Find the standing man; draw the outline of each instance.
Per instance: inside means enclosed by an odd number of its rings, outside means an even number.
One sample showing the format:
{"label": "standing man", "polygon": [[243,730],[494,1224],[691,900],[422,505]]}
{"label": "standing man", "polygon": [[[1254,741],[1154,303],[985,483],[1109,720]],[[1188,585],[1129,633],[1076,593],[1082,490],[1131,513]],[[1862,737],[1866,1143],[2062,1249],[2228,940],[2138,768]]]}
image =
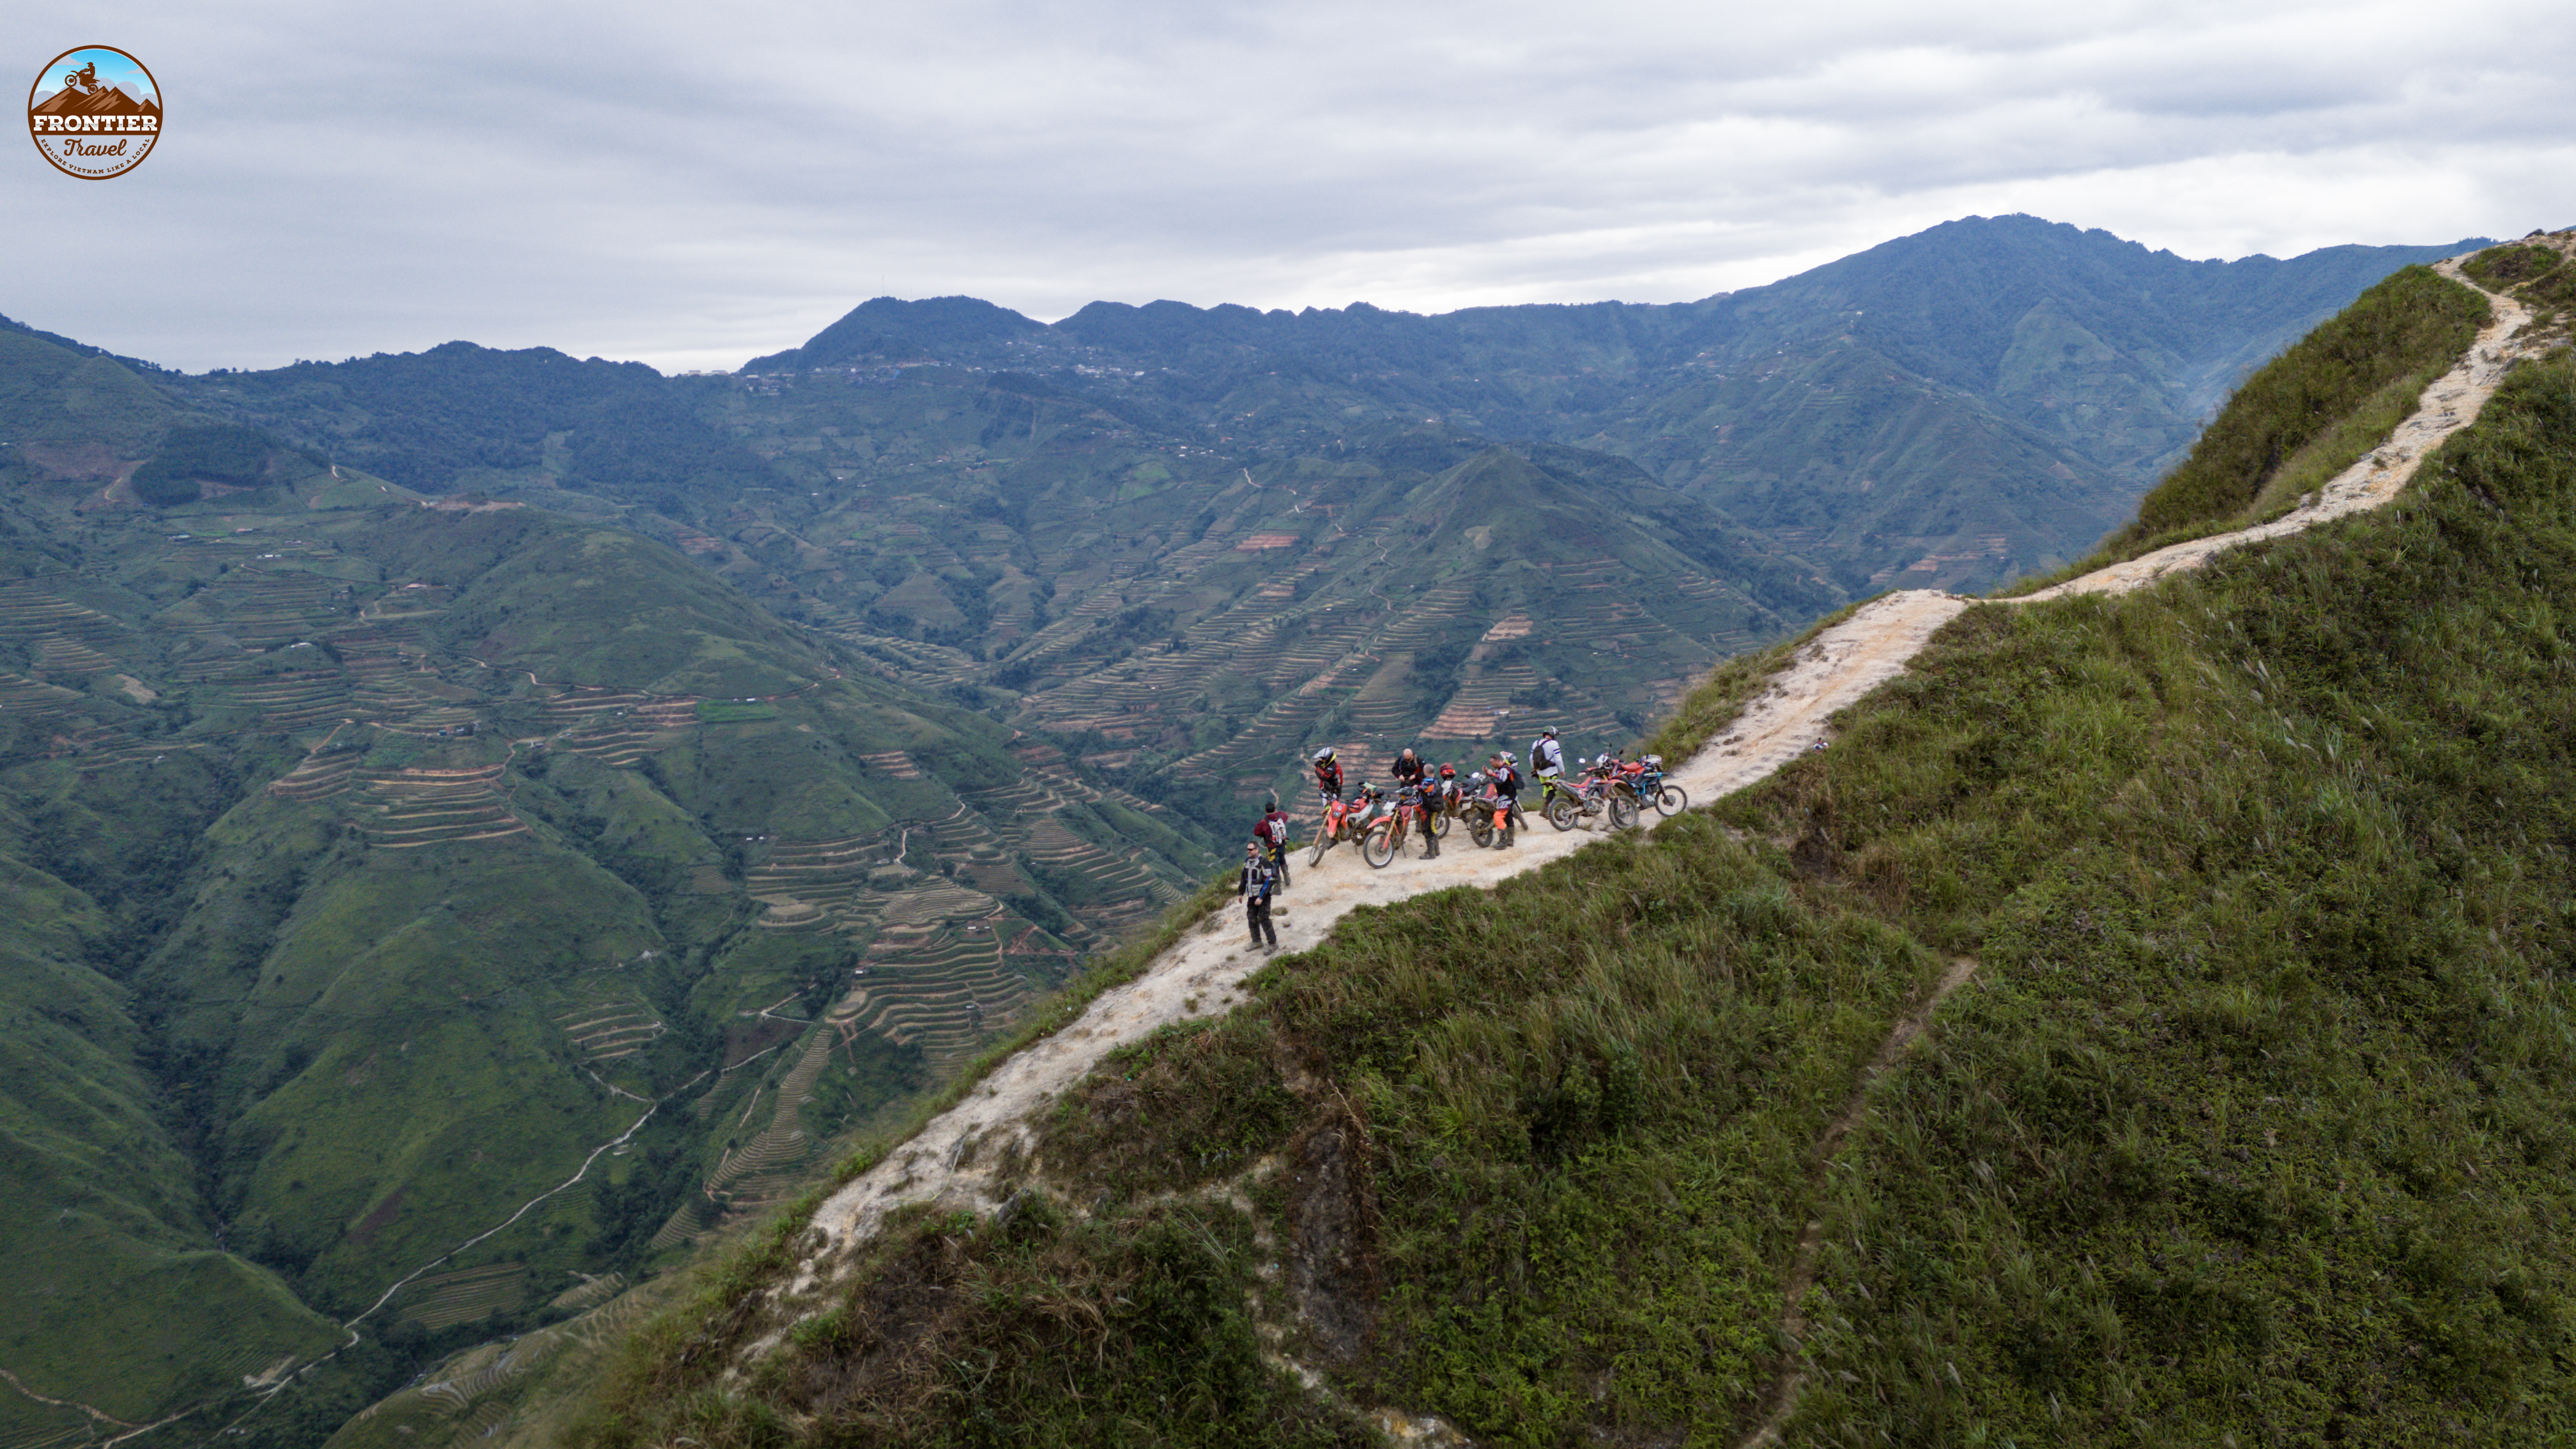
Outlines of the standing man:
{"label": "standing man", "polygon": [[1264,851],[1277,873],[1277,889],[1283,893],[1289,886],[1288,851],[1290,828],[1288,818],[1281,809],[1278,800],[1274,797],[1267,801],[1265,814],[1256,825],[1255,840],[1264,847]]}
{"label": "standing man", "polygon": [[1238,894],[1246,903],[1251,945],[1269,954],[1277,950],[1277,935],[1271,921],[1271,902],[1277,883],[1277,871],[1264,856],[1258,842],[1247,842],[1246,858],[1239,877]]}
{"label": "standing man", "polygon": [[1554,727],[1549,727],[1534,741],[1529,750],[1530,773],[1541,794],[1541,802],[1543,809],[1561,788],[1559,778],[1563,770],[1562,750]]}

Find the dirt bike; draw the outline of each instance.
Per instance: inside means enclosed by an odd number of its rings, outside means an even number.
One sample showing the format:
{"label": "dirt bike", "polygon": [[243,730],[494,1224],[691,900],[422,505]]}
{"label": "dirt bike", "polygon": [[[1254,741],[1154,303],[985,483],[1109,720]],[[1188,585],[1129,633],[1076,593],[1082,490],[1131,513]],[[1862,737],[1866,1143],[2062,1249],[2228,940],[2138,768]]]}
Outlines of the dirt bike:
{"label": "dirt bike", "polygon": [[1453,822],[1465,812],[1466,808],[1463,792],[1453,785],[1445,787],[1435,785],[1426,789],[1426,805],[1430,812],[1432,833],[1435,838],[1446,839]]}
{"label": "dirt bike", "polygon": [[1568,816],[1561,824],[1555,806],[1561,800],[1572,800],[1580,804],[1580,792],[1565,783],[1560,776],[1546,776],[1539,779],[1541,791],[1536,811],[1549,820],[1554,827],[1560,830],[1571,829],[1572,817]]}
{"label": "dirt bike", "polygon": [[1606,813],[1613,829],[1633,828],[1640,817],[1640,803],[1634,790],[1599,771],[1585,774],[1579,787],[1559,786],[1549,793],[1542,808],[1550,823],[1560,830],[1570,830],[1576,823]]}
{"label": "dirt bike", "polygon": [[1688,808],[1688,796],[1683,787],[1667,782],[1661,755],[1648,754],[1638,762],[1634,778],[1637,791],[1642,798],[1651,801],[1660,814],[1670,817]]}
{"label": "dirt bike", "polygon": [[1309,853],[1309,865],[1317,864],[1330,848],[1357,830],[1362,813],[1354,803],[1335,797],[1327,801],[1324,817],[1318,825]]}
{"label": "dirt bike", "polygon": [[1461,800],[1460,811],[1470,839],[1479,849],[1490,846],[1500,829],[1507,828],[1504,823],[1511,809],[1511,802],[1489,794],[1481,797]]}
{"label": "dirt bike", "polygon": [[1424,828],[1428,828],[1425,809],[1418,795],[1410,795],[1398,800],[1392,811],[1371,823],[1362,842],[1362,856],[1372,868],[1382,868],[1394,858],[1400,836],[1412,829],[1417,822],[1424,822]]}

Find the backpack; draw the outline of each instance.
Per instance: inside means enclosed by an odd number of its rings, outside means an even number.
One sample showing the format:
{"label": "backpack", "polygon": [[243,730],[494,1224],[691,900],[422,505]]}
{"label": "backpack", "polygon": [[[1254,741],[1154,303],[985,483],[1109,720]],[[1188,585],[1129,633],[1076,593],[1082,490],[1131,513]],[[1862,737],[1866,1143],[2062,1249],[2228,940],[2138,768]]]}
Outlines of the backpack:
{"label": "backpack", "polygon": [[1545,768],[1542,752],[1546,741],[1542,740],[1534,742],[1530,749],[1529,756],[1529,763],[1531,771],[1535,773]]}
{"label": "backpack", "polygon": [[1264,840],[1272,846],[1285,846],[1287,839],[1287,824],[1285,815],[1276,815],[1264,819],[1261,823],[1259,829]]}

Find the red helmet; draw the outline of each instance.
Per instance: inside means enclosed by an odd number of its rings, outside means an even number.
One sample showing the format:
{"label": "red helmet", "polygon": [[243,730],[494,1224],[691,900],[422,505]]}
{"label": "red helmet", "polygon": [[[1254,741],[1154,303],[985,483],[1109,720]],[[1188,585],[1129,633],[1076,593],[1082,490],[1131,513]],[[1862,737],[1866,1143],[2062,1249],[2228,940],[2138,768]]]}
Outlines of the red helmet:
{"label": "red helmet", "polygon": [[1444,763],[1439,770],[1440,777],[1444,779],[1454,779],[1457,773],[1453,764]]}

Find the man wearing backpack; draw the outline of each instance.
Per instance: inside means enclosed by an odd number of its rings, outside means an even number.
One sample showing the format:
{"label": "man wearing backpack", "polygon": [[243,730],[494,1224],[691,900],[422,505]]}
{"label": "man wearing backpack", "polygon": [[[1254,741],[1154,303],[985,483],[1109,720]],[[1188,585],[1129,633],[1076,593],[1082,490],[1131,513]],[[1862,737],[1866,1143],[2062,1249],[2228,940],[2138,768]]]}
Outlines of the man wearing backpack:
{"label": "man wearing backpack", "polygon": [[1563,769],[1562,752],[1555,727],[1550,727],[1530,746],[1529,757],[1531,777],[1542,783],[1556,779]]}
{"label": "man wearing backpack", "polygon": [[1238,894],[1246,903],[1251,945],[1267,954],[1275,952],[1278,944],[1275,928],[1271,921],[1271,904],[1279,875],[1256,842],[1247,842],[1245,861],[1239,877]]}
{"label": "man wearing backpack", "polygon": [[1265,814],[1256,825],[1254,836],[1277,871],[1277,889],[1283,893],[1289,887],[1288,846],[1290,835],[1289,821],[1274,797],[1267,801]]}

